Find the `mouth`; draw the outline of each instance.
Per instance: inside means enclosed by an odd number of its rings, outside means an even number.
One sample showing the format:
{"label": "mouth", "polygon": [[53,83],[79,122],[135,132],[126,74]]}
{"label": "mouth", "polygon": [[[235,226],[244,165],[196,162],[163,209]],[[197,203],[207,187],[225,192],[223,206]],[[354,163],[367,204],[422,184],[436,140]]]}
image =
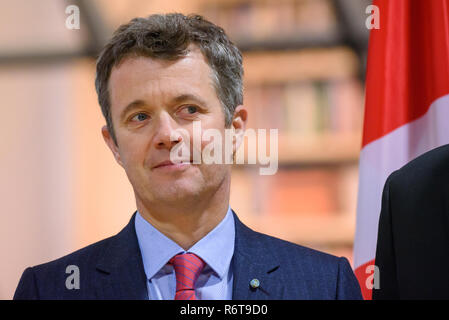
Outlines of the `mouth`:
{"label": "mouth", "polygon": [[186,168],[192,164],[190,162],[186,162],[174,163],[172,161],[168,160],[166,161],[164,161],[153,167],[153,169],[162,170],[166,170],[172,171],[181,170]]}

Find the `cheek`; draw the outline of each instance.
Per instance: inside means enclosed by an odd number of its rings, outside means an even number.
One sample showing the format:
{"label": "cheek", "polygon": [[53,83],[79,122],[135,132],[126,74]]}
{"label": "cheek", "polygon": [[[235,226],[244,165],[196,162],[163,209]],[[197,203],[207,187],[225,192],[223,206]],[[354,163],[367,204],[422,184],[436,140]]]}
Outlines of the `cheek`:
{"label": "cheek", "polygon": [[128,169],[133,170],[135,166],[137,166],[140,164],[144,164],[145,162],[146,148],[142,145],[137,144],[130,141],[131,142],[126,142],[122,145],[124,146],[121,150],[121,155],[122,161],[124,164]]}
{"label": "cheek", "polygon": [[210,187],[214,187],[218,185],[224,180],[228,173],[228,166],[219,164],[204,164],[201,166],[203,166],[201,175],[205,185]]}

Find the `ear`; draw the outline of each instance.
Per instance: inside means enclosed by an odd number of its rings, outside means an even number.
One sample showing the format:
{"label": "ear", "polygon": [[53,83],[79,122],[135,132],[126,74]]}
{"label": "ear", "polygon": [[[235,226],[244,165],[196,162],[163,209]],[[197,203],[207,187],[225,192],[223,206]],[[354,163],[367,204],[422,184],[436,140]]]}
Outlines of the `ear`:
{"label": "ear", "polygon": [[115,159],[119,165],[123,167],[123,163],[122,163],[118,147],[115,143],[106,125],[101,128],[102,135],[108,147],[109,147],[113,154]]}
{"label": "ear", "polygon": [[235,155],[236,149],[237,151],[243,141],[244,136],[246,127],[247,119],[248,112],[247,111],[244,107],[243,105],[238,105],[240,106],[237,106],[234,112],[234,118],[233,116],[232,126],[235,130],[235,135],[236,139],[235,143],[233,147],[233,152]]}

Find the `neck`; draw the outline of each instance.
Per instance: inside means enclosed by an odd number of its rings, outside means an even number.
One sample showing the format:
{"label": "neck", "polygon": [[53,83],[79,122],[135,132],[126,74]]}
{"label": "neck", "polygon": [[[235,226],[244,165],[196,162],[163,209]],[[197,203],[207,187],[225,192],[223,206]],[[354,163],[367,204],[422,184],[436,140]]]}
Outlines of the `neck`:
{"label": "neck", "polygon": [[168,204],[159,202],[153,203],[146,203],[137,197],[136,198],[137,209],[144,219],[154,226],[159,231],[182,247],[185,251],[189,249],[218,225],[223,219],[228,211],[230,191],[230,177],[226,177],[217,190],[206,192],[200,196],[189,199],[184,199],[176,203],[172,203]]}

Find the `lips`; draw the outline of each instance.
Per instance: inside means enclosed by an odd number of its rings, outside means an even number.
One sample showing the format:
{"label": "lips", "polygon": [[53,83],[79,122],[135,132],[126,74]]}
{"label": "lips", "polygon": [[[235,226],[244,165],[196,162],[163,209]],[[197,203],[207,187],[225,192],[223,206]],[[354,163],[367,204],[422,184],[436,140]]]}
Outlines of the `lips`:
{"label": "lips", "polygon": [[171,161],[169,160],[165,160],[167,161],[164,161],[153,167],[153,168],[157,168],[165,166],[173,165],[175,164]]}
{"label": "lips", "polygon": [[166,160],[162,162],[153,167],[153,169],[160,168],[168,167],[181,166],[188,164],[190,164],[190,162],[185,162],[175,163],[169,160]]}

